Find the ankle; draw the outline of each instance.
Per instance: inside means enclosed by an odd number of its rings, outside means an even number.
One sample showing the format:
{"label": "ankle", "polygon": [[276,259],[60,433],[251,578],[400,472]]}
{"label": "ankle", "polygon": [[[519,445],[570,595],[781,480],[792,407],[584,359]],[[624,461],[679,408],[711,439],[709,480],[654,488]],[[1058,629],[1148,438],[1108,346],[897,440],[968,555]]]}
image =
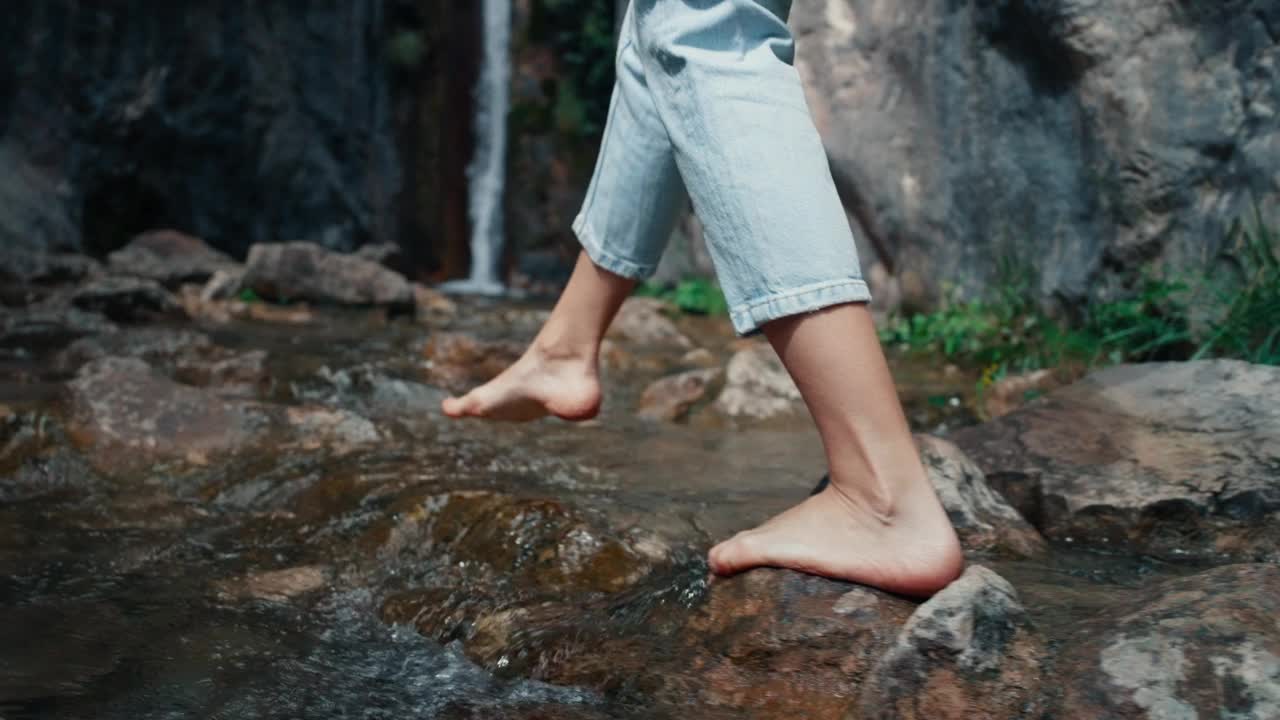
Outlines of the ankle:
{"label": "ankle", "polygon": [[599,354],[599,340],[594,342],[573,337],[563,333],[544,331],[535,338],[530,347],[530,352],[536,355],[540,360],[555,362],[574,362],[586,364],[594,363]]}
{"label": "ankle", "polygon": [[893,464],[885,463],[872,464],[862,460],[856,463],[853,469],[833,463],[831,469],[831,486],[846,503],[888,525],[899,521],[914,508],[927,493],[932,492],[927,476],[917,456],[913,453]]}

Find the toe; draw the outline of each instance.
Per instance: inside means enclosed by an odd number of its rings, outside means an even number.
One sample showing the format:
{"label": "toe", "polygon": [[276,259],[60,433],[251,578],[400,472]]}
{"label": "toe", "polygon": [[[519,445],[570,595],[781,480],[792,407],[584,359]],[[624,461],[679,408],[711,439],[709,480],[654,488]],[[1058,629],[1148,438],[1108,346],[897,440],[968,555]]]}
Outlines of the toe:
{"label": "toe", "polygon": [[755,549],[754,535],[749,532],[743,532],[713,547],[708,556],[709,565],[714,572],[721,575],[732,575],[763,563]]}
{"label": "toe", "polygon": [[471,392],[461,397],[453,397],[445,399],[442,403],[442,408],[445,414],[451,417],[460,418],[476,414],[477,410],[477,404],[475,393]]}

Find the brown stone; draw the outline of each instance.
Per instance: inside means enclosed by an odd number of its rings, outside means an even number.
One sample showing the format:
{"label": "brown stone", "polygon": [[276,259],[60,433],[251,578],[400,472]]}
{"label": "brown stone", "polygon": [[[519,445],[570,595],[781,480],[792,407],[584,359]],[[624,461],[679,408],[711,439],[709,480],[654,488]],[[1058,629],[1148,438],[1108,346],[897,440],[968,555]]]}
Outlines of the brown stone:
{"label": "brown stone", "polygon": [[798,389],[771,347],[762,342],[750,342],[731,357],[726,370],[726,383],[715,404],[718,410],[728,416],[750,419],[762,419],[791,413],[797,410],[801,396]]}
{"label": "brown stone", "polygon": [[433,333],[424,346],[423,353],[428,361],[427,377],[430,381],[453,392],[461,392],[495,377],[519,358],[525,349],[520,344],[507,341],[481,341],[466,333]]}
{"label": "brown stone", "polygon": [[375,262],[356,256],[332,252],[312,243],[293,242],[255,245],[250,249],[242,286],[253,289],[261,298],[282,301],[306,301],[331,304],[413,306],[413,291],[409,282],[401,275]]}
{"label": "brown stone", "polygon": [[457,314],[457,306],[455,302],[442,292],[418,283],[413,283],[413,293],[416,318],[420,321],[428,324],[443,323],[453,319]]}
{"label": "brown stone", "polygon": [[1007,376],[996,381],[982,393],[981,400],[982,411],[987,419],[999,418],[1022,406],[1028,401],[1060,385],[1054,372],[1047,369]]}
{"label": "brown stone", "polygon": [[246,599],[250,598],[278,602],[284,602],[292,598],[323,588],[328,583],[328,572],[322,566],[303,566],[277,570],[253,573],[235,581],[227,581],[220,584],[219,593],[227,598]]}
{"label": "brown stone", "polygon": [[89,362],[69,385],[71,406],[70,433],[77,445],[84,449],[98,470],[114,473],[134,471],[160,461],[183,460],[198,463],[207,462],[212,455],[233,451],[254,442],[259,430],[268,420],[266,413],[255,407],[223,399],[208,391],[178,384],[156,373],[141,359],[108,357]]}
{"label": "brown stone", "polygon": [[691,370],[662,378],[651,383],[644,391],[639,402],[638,416],[648,419],[670,421],[676,421],[686,417],[693,406],[713,392],[715,384],[722,379],[723,373],[718,367],[709,369]]}
{"label": "brown stone", "polygon": [[623,304],[612,322],[608,332],[609,337],[639,346],[677,347],[682,349],[692,347],[692,342],[681,332],[667,315],[670,309],[666,303],[655,298],[637,297],[629,297]]}
{"label": "brown stone", "polygon": [[90,280],[73,291],[70,297],[71,303],[78,309],[101,314],[116,322],[131,323],[183,315],[183,309],[177,298],[158,283],[150,279],[113,276],[106,276]]}

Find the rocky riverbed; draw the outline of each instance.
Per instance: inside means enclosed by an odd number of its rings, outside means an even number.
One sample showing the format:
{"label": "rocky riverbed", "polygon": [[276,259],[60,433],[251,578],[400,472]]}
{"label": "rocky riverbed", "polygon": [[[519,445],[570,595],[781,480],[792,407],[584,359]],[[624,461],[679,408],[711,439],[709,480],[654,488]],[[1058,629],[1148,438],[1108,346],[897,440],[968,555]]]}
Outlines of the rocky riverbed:
{"label": "rocky riverbed", "polygon": [[735,338],[721,319],[671,316],[650,300],[629,300],[602,355],[607,392],[602,418],[579,426],[549,420],[521,426],[446,421],[437,410],[442,394],[487,379],[517,353],[545,317],[547,303],[447,299],[383,266],[378,252],[338,257],[311,245],[256,249],[243,267],[176,234],[151,234],[104,263],[80,256],[34,256],[6,261],[0,318],[0,648],[0,717],[879,718],[1274,718],[1280,710],[1280,370],[1226,361],[1110,368],[978,425],[965,371],[894,361],[924,457],[971,559],[964,577],[924,604],[849,584],[765,568],[730,579],[710,579],[703,557],[712,542],[797,502],[823,473],[821,450],[793,388],[767,346]]}

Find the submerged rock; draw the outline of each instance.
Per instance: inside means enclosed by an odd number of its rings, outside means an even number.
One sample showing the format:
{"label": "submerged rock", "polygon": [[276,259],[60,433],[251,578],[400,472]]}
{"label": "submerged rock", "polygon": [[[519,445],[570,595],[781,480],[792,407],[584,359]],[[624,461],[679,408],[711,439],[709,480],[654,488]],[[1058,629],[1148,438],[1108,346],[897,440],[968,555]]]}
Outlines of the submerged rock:
{"label": "submerged rock", "polygon": [[319,303],[358,305],[386,305],[412,308],[414,300],[412,286],[403,276],[373,261],[354,255],[336,253],[314,244],[302,242],[257,244],[250,249],[242,284],[264,298],[281,301],[307,301]]}
{"label": "submerged rock", "polygon": [[1063,694],[1052,716],[1070,720],[1091,720],[1095,718],[1195,718],[1224,717],[1263,720],[1280,716],[1280,568],[1273,565],[1230,565],[1151,587],[1143,607],[1128,606],[1078,628],[1076,635],[1086,638],[1066,649],[1056,663],[1063,682]]}
{"label": "submerged rock", "polygon": [[508,341],[484,341],[464,333],[433,333],[424,346],[423,353],[428,362],[427,375],[430,381],[452,392],[463,392],[496,376],[513,363],[523,354],[524,348],[521,344]]}
{"label": "submerged rock", "polygon": [[961,577],[922,605],[909,618],[890,647],[862,683],[857,711],[844,717],[929,720],[1024,717],[1040,695],[1045,643],[1031,625],[1013,587],[990,569],[977,565],[968,567]]}
{"label": "submerged rock", "polygon": [[637,414],[642,417],[655,420],[675,421],[684,418],[693,406],[713,392],[715,385],[723,378],[723,371],[718,368],[692,370],[665,377],[651,383],[644,391],[640,399]]}
{"label": "submerged rock", "polygon": [[112,474],[132,472],[162,461],[181,460],[197,464],[207,463],[216,454],[228,453],[255,443],[269,418],[261,408],[224,399],[209,391],[178,384],[160,375],[143,361],[135,358],[107,357],[89,362],[68,385],[71,411],[69,430],[76,444],[84,449],[98,470]]}
{"label": "submerged rock", "polygon": [[726,384],[715,404],[717,409],[731,417],[762,419],[794,412],[801,397],[799,390],[772,348],[763,343],[751,343],[748,347],[735,353],[728,363],[726,374]]}
{"label": "submerged rock", "polygon": [[176,289],[185,282],[203,282],[217,273],[231,273],[237,271],[238,265],[228,256],[210,247],[201,239],[172,230],[158,230],[140,234],[124,247],[110,254],[108,260],[111,271],[116,274],[140,277],[154,280],[171,289]]}
{"label": "submerged rock", "polygon": [[1274,470],[1280,465],[1280,369],[1221,359],[1210,361],[1119,366],[1103,370],[993,422],[959,431],[952,437],[986,473],[988,479],[1051,539],[1118,547],[1165,556],[1195,555],[1280,560],[1280,478]]}

